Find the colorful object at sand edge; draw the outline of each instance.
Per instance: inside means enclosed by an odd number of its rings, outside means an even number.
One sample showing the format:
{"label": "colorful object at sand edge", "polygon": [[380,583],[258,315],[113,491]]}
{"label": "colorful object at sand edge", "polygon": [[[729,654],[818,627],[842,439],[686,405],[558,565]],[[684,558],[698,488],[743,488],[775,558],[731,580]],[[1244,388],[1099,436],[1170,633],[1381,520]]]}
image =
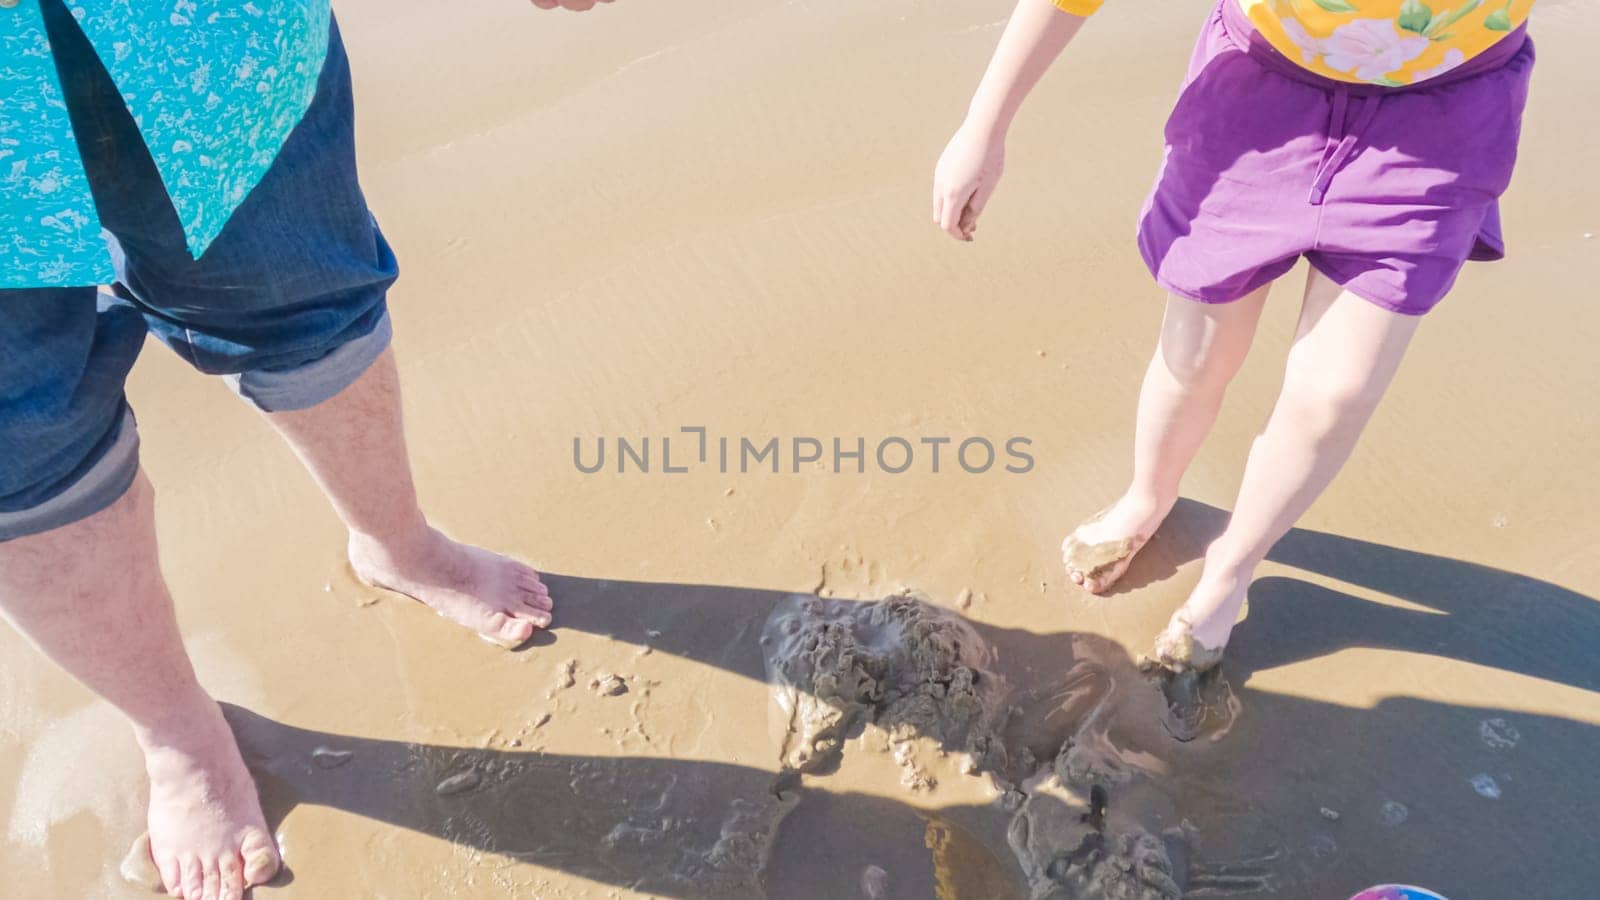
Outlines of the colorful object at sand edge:
{"label": "colorful object at sand edge", "polygon": [[1442,895],[1427,889],[1403,885],[1382,885],[1366,889],[1353,896],[1349,900],[1447,900]]}

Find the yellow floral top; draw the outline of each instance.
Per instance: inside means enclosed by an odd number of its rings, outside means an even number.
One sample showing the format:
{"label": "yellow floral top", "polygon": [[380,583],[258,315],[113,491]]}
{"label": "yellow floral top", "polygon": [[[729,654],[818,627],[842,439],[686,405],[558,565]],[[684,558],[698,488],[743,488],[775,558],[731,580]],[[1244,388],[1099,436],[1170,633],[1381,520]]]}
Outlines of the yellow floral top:
{"label": "yellow floral top", "polygon": [[[1275,48],[1310,71],[1335,80],[1395,86],[1405,85],[1441,75],[1490,47],[1525,21],[1535,0],[1229,0],[1240,4],[1258,30]],[[1060,9],[1083,17],[1092,14],[1104,0],[1053,0]]]}

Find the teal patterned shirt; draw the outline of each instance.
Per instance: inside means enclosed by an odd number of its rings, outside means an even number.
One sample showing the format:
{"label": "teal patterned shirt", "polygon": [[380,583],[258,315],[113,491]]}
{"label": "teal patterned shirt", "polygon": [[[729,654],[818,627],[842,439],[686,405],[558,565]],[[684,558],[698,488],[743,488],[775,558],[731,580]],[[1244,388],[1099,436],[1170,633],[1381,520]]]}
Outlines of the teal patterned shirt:
{"label": "teal patterned shirt", "polygon": [[[329,0],[66,0],[69,8],[110,75],[151,152],[195,258],[199,258],[264,174],[311,101],[327,51],[330,25]],[[0,289],[107,284],[113,279],[111,260],[78,150],[37,0],[0,0]]]}

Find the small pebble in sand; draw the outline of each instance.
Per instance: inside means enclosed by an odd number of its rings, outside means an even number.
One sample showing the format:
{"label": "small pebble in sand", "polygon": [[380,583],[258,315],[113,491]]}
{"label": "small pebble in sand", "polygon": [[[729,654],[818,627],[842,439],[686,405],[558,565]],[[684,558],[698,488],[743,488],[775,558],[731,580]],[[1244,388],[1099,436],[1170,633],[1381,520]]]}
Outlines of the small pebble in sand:
{"label": "small pebble in sand", "polygon": [[726,496],[730,496],[734,495],[735,491],[734,487],[727,487],[722,495]]}
{"label": "small pebble in sand", "polygon": [[345,750],[336,750],[321,745],[312,750],[311,756],[315,765],[323,769],[333,769],[348,763],[353,757],[353,752]]}
{"label": "small pebble in sand", "polygon": [[1492,526],[1496,528],[1505,528],[1509,523],[1508,517],[1504,514],[1498,514],[1491,521]]}
{"label": "small pebble in sand", "polygon": [[547,697],[552,697],[560,691],[573,686],[575,682],[575,673],[578,664],[576,659],[567,659],[557,666],[556,673],[556,680],[547,692]]}
{"label": "small pebble in sand", "polygon": [[971,605],[973,597],[973,593],[970,588],[963,588],[958,595],[955,602],[957,607],[962,610],[968,609]]}
{"label": "small pebble in sand", "polygon": [[514,738],[509,741],[509,746],[513,748],[520,748],[522,745],[522,741],[518,738]]}
{"label": "small pebble in sand", "polygon": [[438,796],[452,796],[470,791],[478,786],[481,782],[481,777],[477,770],[471,769],[446,778],[437,784],[435,790]]}
{"label": "small pebble in sand", "polygon": [[1405,822],[1409,815],[1409,810],[1405,805],[1393,800],[1387,800],[1380,807],[1380,819],[1384,824],[1392,827],[1397,826]]}
{"label": "small pebble in sand", "polygon": [[1326,819],[1330,821],[1338,821],[1340,817],[1340,813],[1336,810],[1326,807],[1320,807],[1320,814]]}
{"label": "small pebble in sand", "polygon": [[325,582],[323,589],[324,592],[331,592],[332,588],[331,581],[329,582]]}
{"label": "small pebble in sand", "polygon": [[628,692],[628,687],[625,681],[618,675],[602,673],[591,680],[588,686],[602,696],[619,696]]}
{"label": "small pebble in sand", "polygon": [[552,713],[547,712],[543,713],[533,722],[532,727],[537,728],[541,727],[551,721],[552,717]]}
{"label": "small pebble in sand", "polygon": [[1585,232],[1582,237],[1587,240],[1589,239],[1593,239],[1595,235],[1593,232]]}
{"label": "small pebble in sand", "polygon": [[861,888],[863,896],[871,900],[882,900],[887,896],[888,884],[888,873],[882,868],[876,865],[869,865],[863,871],[861,878]]}
{"label": "small pebble in sand", "polygon": [[1481,739],[1488,747],[1499,750],[1508,749],[1516,746],[1521,738],[1520,732],[1503,718],[1496,718],[1482,721],[1479,730]]}
{"label": "small pebble in sand", "polygon": [[1499,799],[1502,794],[1501,788],[1493,777],[1485,773],[1481,773],[1470,778],[1470,782],[1474,790],[1481,796],[1488,799]]}

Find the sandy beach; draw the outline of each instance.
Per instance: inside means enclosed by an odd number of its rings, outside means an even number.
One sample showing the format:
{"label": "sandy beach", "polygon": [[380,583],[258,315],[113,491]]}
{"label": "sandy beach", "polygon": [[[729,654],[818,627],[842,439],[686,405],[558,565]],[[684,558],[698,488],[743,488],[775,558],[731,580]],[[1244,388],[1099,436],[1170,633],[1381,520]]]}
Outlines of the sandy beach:
{"label": "sandy beach", "polygon": [[[227,704],[290,870],[257,898],[1026,898],[1053,855],[1078,848],[1087,897],[1162,897],[1162,870],[1185,897],[1343,898],[1375,882],[1426,884],[1454,899],[1589,897],[1600,877],[1600,512],[1600,321],[1593,309],[1600,258],[1600,134],[1597,0],[1541,0],[1531,20],[1539,56],[1515,181],[1503,204],[1509,259],[1469,265],[1452,295],[1426,321],[1354,460],[1261,569],[1202,723],[1175,722],[1162,694],[1134,665],[1198,576],[1201,550],[1222,527],[1248,447],[1275,397],[1304,279],[1303,264],[1275,287],[1256,344],[1173,514],[1110,597],[1083,594],[1061,572],[1059,541],[1126,482],[1135,397],[1163,309],[1131,239],[1161,153],[1160,134],[1208,1],[1108,3],[1041,86],[1012,133],[1006,178],[974,245],[955,244],[927,221],[931,170],[1011,9],[1007,0],[839,2],[621,0],[587,15],[536,14],[519,0],[450,6],[346,0],[336,7],[355,73],[363,185],[402,266],[391,301],[412,452],[424,505],[451,534],[520,556],[549,574],[557,626],[521,652],[503,652],[348,573],[340,524],[295,460],[247,406],[152,342],[132,378],[167,576],[201,680]],[[0,893],[16,897],[139,898],[117,866],[143,827],[144,784],[134,741],[116,715],[6,630],[0,630]],[[828,649],[850,633],[848,652],[896,674],[841,707]],[[741,468],[740,444],[777,438],[777,455]],[[619,437],[651,458],[618,472]],[[818,441],[820,459],[794,462],[800,437]],[[925,438],[950,438],[935,473]],[[833,440],[866,455],[835,466]]]}

